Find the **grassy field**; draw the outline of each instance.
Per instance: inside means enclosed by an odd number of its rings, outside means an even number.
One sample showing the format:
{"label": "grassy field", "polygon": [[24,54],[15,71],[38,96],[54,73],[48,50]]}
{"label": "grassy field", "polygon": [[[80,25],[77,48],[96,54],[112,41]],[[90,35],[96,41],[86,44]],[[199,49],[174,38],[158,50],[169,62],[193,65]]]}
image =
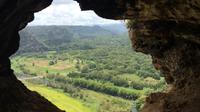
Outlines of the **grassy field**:
{"label": "grassy field", "polygon": [[[31,74],[30,73],[38,75],[52,74],[56,74],[65,75],[72,71],[76,71],[75,66],[74,68],[75,62],[75,61],[71,60],[73,61],[69,61],[71,62],[67,61],[57,60],[56,64],[50,66],[49,63],[51,60],[49,59],[28,57],[18,57],[13,60],[12,61],[12,67],[15,71],[16,73],[23,73],[24,71],[22,72],[22,68],[26,70],[25,71],[27,71],[27,74]],[[17,65],[19,64],[20,61],[21,63],[21,65]]]}
{"label": "grassy field", "polygon": [[[88,105],[93,106],[91,107],[97,110],[97,112],[130,112],[131,109],[133,105],[133,102],[130,100],[126,100],[118,97],[114,97],[109,95],[104,94],[89,90],[83,90],[82,89],[81,94],[89,96],[84,100],[86,101]],[[95,112],[94,110],[93,112]]]}
{"label": "grassy field", "polygon": [[82,101],[75,99],[64,93],[60,90],[56,89],[54,89],[40,85],[33,84],[27,83],[24,84],[31,90],[36,91],[46,98],[51,102],[57,106],[61,109],[66,111],[67,112],[95,112],[95,110],[93,110],[90,108],[84,105],[84,103]]}
{"label": "grassy field", "polygon": [[121,98],[110,96],[105,94],[99,93],[89,90],[81,90],[80,92],[84,97],[85,98],[81,100],[81,99],[71,97],[70,95],[65,93],[61,90],[57,89],[55,89],[41,85],[33,84],[26,82],[25,81],[25,85],[31,90],[36,91],[46,98],[51,102],[57,106],[61,109],[66,111],[67,112],[115,112],[112,110],[116,110],[118,112],[129,112],[132,107],[132,101],[126,100]]}

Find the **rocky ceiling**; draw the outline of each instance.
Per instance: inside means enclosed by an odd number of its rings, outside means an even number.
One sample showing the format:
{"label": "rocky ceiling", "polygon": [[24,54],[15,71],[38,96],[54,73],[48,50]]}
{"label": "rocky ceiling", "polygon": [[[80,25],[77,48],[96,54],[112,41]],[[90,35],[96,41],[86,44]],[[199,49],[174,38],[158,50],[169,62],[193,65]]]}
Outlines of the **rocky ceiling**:
{"label": "rocky ceiling", "polygon": [[[147,99],[144,107],[141,112],[200,112],[200,0],[75,0],[80,3],[82,10],[94,10],[99,16],[111,19],[131,19],[137,22],[131,26],[129,32],[133,47],[137,51],[152,55],[154,66],[163,73],[168,84],[171,85],[167,92],[159,93],[152,93]],[[32,21],[34,18],[34,13],[43,9],[51,4],[52,0],[1,0],[0,3],[0,67],[0,112],[62,112],[58,108],[36,93],[29,90],[19,81],[15,77],[10,67],[9,57],[16,52],[19,46],[19,36],[18,31],[26,26],[28,22]]]}

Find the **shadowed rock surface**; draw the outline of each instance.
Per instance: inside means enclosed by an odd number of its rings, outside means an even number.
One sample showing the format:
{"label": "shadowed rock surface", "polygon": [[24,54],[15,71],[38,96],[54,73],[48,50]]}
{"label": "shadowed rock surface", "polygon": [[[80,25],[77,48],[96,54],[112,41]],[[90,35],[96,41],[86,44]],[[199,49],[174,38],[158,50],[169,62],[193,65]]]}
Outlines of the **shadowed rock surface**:
{"label": "shadowed rock surface", "polygon": [[28,90],[20,81],[19,82],[15,76],[14,77],[13,71],[5,72],[0,74],[0,92],[1,90],[0,99],[0,112],[64,112],[60,110],[55,106],[37,93],[33,91]]}
{"label": "shadowed rock surface", "polygon": [[[162,71],[166,79],[167,83],[173,87],[168,92],[164,93],[154,93],[149,96],[144,107],[140,112],[200,112],[200,74],[200,31],[200,0],[122,0],[77,0],[80,4],[81,8],[84,10],[94,10],[99,16],[110,19],[134,19],[135,24],[131,25],[129,32],[132,43],[135,50],[141,52],[152,55],[153,59],[153,63],[156,68]],[[18,31],[26,26],[27,23],[33,20],[33,13],[41,10],[49,5],[53,1],[49,0],[1,0],[0,3],[0,67],[0,88],[1,92],[0,99],[0,103],[1,111],[9,112],[59,112],[61,111],[36,93],[30,91],[15,78],[10,68],[10,64],[8,58],[14,53],[15,53],[19,46],[19,38]]]}
{"label": "shadowed rock surface", "polygon": [[[141,0],[101,0],[103,1],[95,0],[87,0],[87,4],[84,0],[76,0],[80,2],[82,10],[87,10],[91,9],[95,11],[98,15],[106,18],[117,19],[122,19],[126,18],[133,19],[134,23],[130,26],[129,30],[130,38],[132,42],[133,47],[136,51],[141,52],[152,55],[153,61],[154,66],[163,73],[168,84],[170,84],[172,88],[168,92],[162,93],[153,93],[147,98],[146,103],[141,112],[200,112],[200,74],[199,76],[200,70],[200,31],[200,1],[198,0]],[[103,4],[101,5],[95,5],[97,4]]]}
{"label": "shadowed rock surface", "polygon": [[55,106],[37,93],[29,90],[19,81],[18,81],[14,75],[12,69],[11,71],[9,57],[16,52],[19,46],[19,36],[18,31],[26,26],[28,22],[32,21],[34,17],[33,13],[41,10],[46,7],[50,5],[52,1],[50,0],[41,0],[43,1],[37,0],[1,0],[0,3],[0,57],[0,108],[0,112],[63,112]]}

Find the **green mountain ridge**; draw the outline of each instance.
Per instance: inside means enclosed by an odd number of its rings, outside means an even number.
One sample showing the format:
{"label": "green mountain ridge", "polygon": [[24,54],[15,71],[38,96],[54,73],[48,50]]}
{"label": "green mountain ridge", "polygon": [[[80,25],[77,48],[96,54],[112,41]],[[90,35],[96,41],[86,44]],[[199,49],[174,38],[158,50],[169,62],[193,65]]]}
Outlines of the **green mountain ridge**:
{"label": "green mountain ridge", "polygon": [[18,51],[17,54],[20,54],[26,52],[32,51],[36,52],[40,52],[47,51],[48,49],[45,45],[36,39],[31,33],[22,31],[21,33],[20,31],[20,46]]}
{"label": "green mountain ridge", "polygon": [[[83,50],[85,46],[88,49],[92,48],[93,47],[86,45],[89,43],[80,43],[79,45],[74,45],[73,41],[74,42],[77,44],[77,41],[82,40],[87,40],[99,38],[108,38],[115,37],[124,33],[124,27],[119,27],[119,28],[113,30],[109,30],[109,27],[115,26],[117,25],[95,26],[56,26],[54,25],[50,26],[29,26],[20,32],[21,40],[20,42],[21,44],[20,48],[18,53],[35,52],[41,51],[56,50],[72,49],[78,47],[78,48],[83,47]],[[80,44],[85,44],[83,45]]]}

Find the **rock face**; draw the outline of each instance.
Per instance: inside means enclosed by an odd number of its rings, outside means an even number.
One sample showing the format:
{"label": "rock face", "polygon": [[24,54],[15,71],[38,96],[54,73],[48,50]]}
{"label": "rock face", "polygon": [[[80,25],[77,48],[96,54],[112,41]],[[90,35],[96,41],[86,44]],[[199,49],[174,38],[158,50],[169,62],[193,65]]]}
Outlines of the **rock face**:
{"label": "rock face", "polygon": [[13,72],[10,67],[10,63],[9,58],[12,54],[16,52],[19,46],[19,36],[18,31],[26,26],[28,22],[32,21],[34,17],[33,14],[34,12],[39,11],[51,4],[52,0],[41,0],[43,1],[37,0],[1,0],[0,3],[0,52],[0,93],[0,112],[63,112],[55,106],[37,93],[29,90],[19,81],[16,78],[13,73]]}
{"label": "rock face", "polygon": [[[157,69],[161,70],[165,77],[168,84],[169,84],[173,87],[168,92],[162,93],[154,93],[149,96],[144,107],[141,112],[200,112],[200,68],[200,15],[200,0],[75,0],[81,4],[80,5],[83,10],[94,10],[99,16],[110,19],[133,19],[137,22],[129,28],[130,37],[132,41],[134,49],[137,51],[152,55],[154,65]],[[53,0],[1,0],[0,3],[0,67],[0,88],[1,92],[0,97],[0,111],[5,112],[60,112],[60,110],[36,93],[30,91],[20,82],[16,79],[10,67],[9,56],[16,52],[19,46],[19,38],[18,31],[26,26],[28,22],[33,21],[33,13],[41,10],[49,5]]]}
{"label": "rock face", "polygon": [[136,21],[134,25],[131,26],[129,32],[133,47],[136,51],[141,52],[152,55],[153,61],[154,66],[163,73],[168,84],[169,84],[173,87],[167,92],[163,93],[154,93],[149,96],[144,107],[140,112],[199,112],[200,110],[200,66],[200,1],[198,0],[131,0],[87,0],[85,3],[85,0],[77,0],[80,4],[83,10],[87,10],[91,9],[95,11],[98,15],[106,18],[117,19],[122,19],[127,18]]}
{"label": "rock face", "polygon": [[17,80],[12,71],[8,71],[10,72],[1,73],[0,78],[0,92],[1,90],[0,99],[0,112],[64,112],[60,110],[55,106],[37,93],[29,90],[19,81]]}

